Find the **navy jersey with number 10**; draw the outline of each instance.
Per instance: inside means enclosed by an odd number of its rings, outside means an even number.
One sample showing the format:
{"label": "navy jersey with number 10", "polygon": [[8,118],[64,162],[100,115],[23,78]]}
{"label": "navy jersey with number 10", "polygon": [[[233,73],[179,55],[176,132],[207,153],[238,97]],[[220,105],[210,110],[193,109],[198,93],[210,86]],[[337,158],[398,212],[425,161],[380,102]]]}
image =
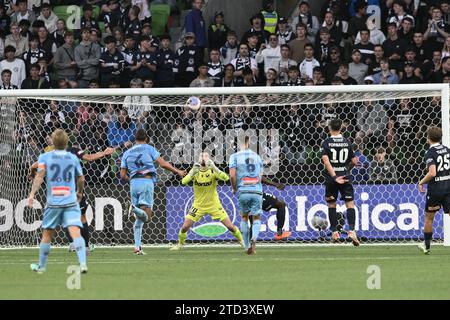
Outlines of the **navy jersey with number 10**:
{"label": "navy jersey with number 10", "polygon": [[71,153],[64,150],[56,150],[40,155],[38,161],[38,172],[46,169],[47,195],[47,206],[56,208],[61,207],[70,207],[77,204],[76,183],[76,178],[83,175],[82,169],[79,159]]}
{"label": "navy jersey with number 10", "polygon": [[[341,135],[337,136],[332,136],[324,140],[321,147],[321,156],[327,155],[332,166],[337,176],[349,176],[349,165],[353,158],[354,158],[354,154],[351,143],[345,138]],[[325,169],[325,178],[329,181],[333,181],[333,180]]]}
{"label": "navy jersey with number 10", "polygon": [[425,157],[427,168],[432,165],[436,165],[436,175],[428,184],[428,194],[432,195],[434,194],[441,195],[450,194],[450,149],[447,147],[440,144],[433,144],[427,152]]}

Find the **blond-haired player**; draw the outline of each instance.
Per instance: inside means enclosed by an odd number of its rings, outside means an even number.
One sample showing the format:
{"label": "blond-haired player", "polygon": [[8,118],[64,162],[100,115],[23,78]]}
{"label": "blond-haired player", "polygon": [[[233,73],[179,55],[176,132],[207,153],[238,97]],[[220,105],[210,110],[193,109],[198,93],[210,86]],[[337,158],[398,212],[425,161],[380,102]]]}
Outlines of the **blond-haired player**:
{"label": "blond-haired player", "polygon": [[182,180],[182,185],[186,185],[193,180],[194,198],[194,202],[178,234],[178,243],[169,250],[174,251],[181,250],[186,240],[189,229],[197,222],[201,220],[204,216],[209,215],[215,220],[219,220],[232,234],[243,246],[243,239],[240,230],[233,224],[228,215],[223,208],[218,196],[217,189],[218,181],[228,181],[229,177],[226,173],[218,169],[207,152],[202,152],[199,156],[199,164],[195,164],[188,174]]}

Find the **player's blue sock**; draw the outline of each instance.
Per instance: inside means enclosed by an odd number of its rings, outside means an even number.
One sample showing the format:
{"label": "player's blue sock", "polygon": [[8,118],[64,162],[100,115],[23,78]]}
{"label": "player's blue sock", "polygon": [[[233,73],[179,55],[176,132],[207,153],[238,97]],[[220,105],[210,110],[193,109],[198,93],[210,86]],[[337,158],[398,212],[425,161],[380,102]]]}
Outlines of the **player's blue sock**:
{"label": "player's blue sock", "polygon": [[261,226],[261,222],[260,219],[258,219],[253,221],[252,230],[252,241],[256,241],[259,235]]}
{"label": "player's blue sock", "polygon": [[49,253],[50,252],[51,244],[49,243],[45,243],[41,242],[40,244],[39,259],[39,265],[40,269],[46,269],[47,262]]}
{"label": "player's blue sock", "polygon": [[134,234],[135,248],[140,248],[141,246],[141,241],[142,233],[144,222],[138,219],[136,219],[134,225]]}
{"label": "player's blue sock", "polygon": [[78,258],[80,265],[86,265],[86,244],[84,239],[80,236],[81,237],[75,238],[73,242]]}
{"label": "player's blue sock", "polygon": [[248,221],[246,221],[242,220],[240,224],[240,228],[241,232],[244,242],[244,244],[245,248],[249,248],[249,230]]}

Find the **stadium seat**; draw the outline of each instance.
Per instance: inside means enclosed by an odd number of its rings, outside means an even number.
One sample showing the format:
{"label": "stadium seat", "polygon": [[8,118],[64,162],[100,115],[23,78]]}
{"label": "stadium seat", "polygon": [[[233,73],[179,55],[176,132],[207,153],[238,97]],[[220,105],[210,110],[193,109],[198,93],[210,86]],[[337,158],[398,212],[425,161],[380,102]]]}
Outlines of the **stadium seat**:
{"label": "stadium seat", "polygon": [[152,31],[153,35],[157,36],[161,36],[167,32],[167,27],[168,19],[170,15],[170,6],[165,4],[151,4],[150,9],[150,10],[152,14]]}
{"label": "stadium seat", "polygon": [[99,19],[98,18],[100,14],[100,7],[98,6],[93,6],[93,16],[95,19]]}
{"label": "stadium seat", "polygon": [[98,22],[99,28],[102,34],[106,33],[105,32],[105,23],[102,21],[100,21]]}

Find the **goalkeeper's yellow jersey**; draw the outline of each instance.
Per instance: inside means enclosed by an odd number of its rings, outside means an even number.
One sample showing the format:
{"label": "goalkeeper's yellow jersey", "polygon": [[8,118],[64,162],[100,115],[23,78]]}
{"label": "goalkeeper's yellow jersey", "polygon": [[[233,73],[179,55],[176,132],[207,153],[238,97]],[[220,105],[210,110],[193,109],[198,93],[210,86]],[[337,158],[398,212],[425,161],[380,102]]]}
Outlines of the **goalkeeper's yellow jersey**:
{"label": "goalkeeper's yellow jersey", "polygon": [[183,177],[182,184],[184,185],[188,184],[191,180],[193,181],[194,199],[193,207],[197,208],[198,210],[205,211],[216,210],[222,207],[218,194],[217,189],[218,181],[229,181],[229,176],[224,172],[215,173],[212,169],[208,168],[199,171],[192,179],[188,176]]}

